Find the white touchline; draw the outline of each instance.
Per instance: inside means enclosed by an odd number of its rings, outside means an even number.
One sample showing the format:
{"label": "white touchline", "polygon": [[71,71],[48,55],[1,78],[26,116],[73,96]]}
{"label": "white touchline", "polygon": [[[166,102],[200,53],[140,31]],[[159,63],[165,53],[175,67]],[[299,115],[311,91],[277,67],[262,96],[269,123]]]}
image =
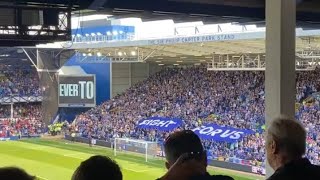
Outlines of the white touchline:
{"label": "white touchline", "polygon": [[88,159],[86,158],[77,157],[76,154],[72,154],[74,155],[64,155],[62,156],[69,157],[77,159],[82,159],[80,160]]}
{"label": "white touchline", "polygon": [[85,153],[79,153],[81,152],[77,153],[64,154],[64,156],[70,156],[81,155],[85,155]]}
{"label": "white touchline", "polygon": [[41,176],[36,176],[36,177],[41,179],[44,180],[50,180]]}
{"label": "white touchline", "polygon": [[128,168],[123,168],[123,169],[131,171],[138,173],[146,172],[150,170],[136,170]]}
{"label": "white touchline", "polygon": [[[83,160],[87,158],[76,157],[75,155],[80,154],[80,153],[75,154],[77,153],[73,154],[67,154],[62,156],[74,158],[77,159],[79,159]],[[150,170],[136,170],[128,168],[122,168],[133,172],[139,173],[146,172]]]}

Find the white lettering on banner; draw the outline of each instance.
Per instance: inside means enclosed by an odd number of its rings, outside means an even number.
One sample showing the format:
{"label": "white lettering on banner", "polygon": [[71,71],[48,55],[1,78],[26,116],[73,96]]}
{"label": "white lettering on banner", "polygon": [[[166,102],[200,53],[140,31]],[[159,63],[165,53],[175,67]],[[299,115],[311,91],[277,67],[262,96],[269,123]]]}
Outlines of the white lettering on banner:
{"label": "white lettering on banner", "polygon": [[201,126],[201,127],[198,127],[191,130],[194,132],[201,130],[202,127],[203,127],[205,126]]}
{"label": "white lettering on banner", "polygon": [[234,140],[241,138],[241,136],[245,133],[243,132],[235,132],[234,135],[230,136],[231,139],[236,139]]}
{"label": "white lettering on banner", "polygon": [[214,129],[214,127],[206,126],[200,126],[202,127],[198,127],[192,130],[193,131],[195,132],[198,131],[200,135],[201,134],[206,135],[214,137],[216,135],[220,135],[221,138],[225,138],[230,137],[228,138],[236,140],[240,138],[245,133],[240,131],[235,131],[227,130],[223,131],[223,129]]}
{"label": "white lettering on banner", "polygon": [[169,121],[162,121],[158,119],[159,120],[144,120],[140,123],[138,124],[141,125],[147,125],[151,126],[164,127],[169,127],[170,125],[177,124],[177,123],[171,120]]}
{"label": "white lettering on banner", "polygon": [[139,123],[139,125],[148,125],[150,120],[144,120],[143,122]]}
{"label": "white lettering on banner", "polygon": [[[230,135],[234,134],[236,131],[232,131],[231,133],[230,130],[227,130],[221,134],[220,137],[226,138],[225,137],[229,137]],[[230,132],[230,133],[229,133]]]}
{"label": "white lettering on banner", "polygon": [[[77,84],[60,84],[59,87],[59,96],[62,97],[76,97],[80,96],[81,99],[93,99],[94,97],[94,83],[91,81],[79,81],[79,83]],[[80,90],[80,94],[79,92]]]}
{"label": "white lettering on banner", "polygon": [[215,129],[212,127],[206,127],[202,129],[198,132],[201,134],[207,134],[213,131]]}
{"label": "white lettering on banner", "polygon": [[163,45],[169,44],[188,43],[192,43],[203,42],[218,41],[233,40],[235,39],[235,35],[233,34],[221,34],[219,35],[211,35],[201,36],[183,37],[173,38],[163,39],[149,40],[148,43],[150,45]]}
{"label": "white lettering on banner", "polygon": [[171,125],[178,124],[175,122],[170,120],[169,122],[168,120],[168,124],[164,127],[169,127]]}
{"label": "white lettering on banner", "polygon": [[166,125],[166,121],[160,121],[158,124],[158,126],[162,127]]}
{"label": "white lettering on banner", "polygon": [[158,126],[158,123],[161,121],[159,120],[154,120],[150,122],[149,125],[152,126]]}
{"label": "white lettering on banner", "polygon": [[217,134],[219,134],[224,131],[221,129],[217,129],[215,130],[208,134],[208,135],[215,136]]}

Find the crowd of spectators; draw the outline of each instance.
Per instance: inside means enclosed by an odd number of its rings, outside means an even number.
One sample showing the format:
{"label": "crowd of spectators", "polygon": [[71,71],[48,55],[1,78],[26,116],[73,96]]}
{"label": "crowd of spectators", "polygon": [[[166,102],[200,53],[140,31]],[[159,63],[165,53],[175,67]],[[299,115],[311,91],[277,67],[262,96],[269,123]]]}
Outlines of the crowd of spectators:
{"label": "crowd of spectators", "polygon": [[[18,118],[29,117],[39,119],[42,117],[41,114],[41,104],[39,103],[15,103],[13,106],[13,118]],[[8,105],[1,105],[0,108],[0,118],[3,119],[7,118],[11,118],[11,106],[10,104]]]}
{"label": "crowd of spectators", "polygon": [[17,96],[40,96],[42,92],[42,91],[39,85],[39,78],[35,69],[30,67],[16,68],[15,66],[3,65],[1,66],[0,67],[0,97]]}
{"label": "crowd of spectators", "polygon": [[[168,68],[161,71],[142,82],[138,83],[127,90],[123,94],[119,95],[95,108],[78,116],[75,120],[75,129],[83,136],[92,136],[101,139],[108,139],[116,137],[127,137],[161,142],[168,136],[169,132],[160,132],[156,130],[148,130],[138,129],[136,125],[138,121],[144,118],[155,116],[168,117],[174,117],[183,119],[183,126],[179,129],[191,129],[205,123],[212,123],[244,129],[251,129],[256,130],[256,134],[245,137],[238,142],[234,143],[203,141],[206,148],[211,154],[212,158],[221,160],[232,161],[242,159],[242,163],[254,165],[262,165],[265,160],[265,154],[263,130],[265,121],[264,116],[265,109],[264,74],[263,72],[211,72],[202,67],[191,67],[187,68]],[[312,158],[315,163],[319,163],[320,124],[319,119],[320,114],[319,105],[314,105],[298,109],[297,117],[309,128],[308,151],[307,156]],[[297,102],[301,102],[311,94],[319,91],[320,79],[320,70],[297,73]],[[317,128],[310,128],[314,126]]]}
{"label": "crowd of spectators", "polygon": [[42,119],[41,104],[32,104],[18,103],[20,104],[14,106],[14,110],[13,119],[9,116],[11,116],[10,110],[11,112],[10,106],[1,106],[1,112],[8,112],[9,110],[9,113],[3,113],[1,114],[0,127],[0,138],[7,138],[11,136],[34,136],[39,135],[45,132],[46,130],[45,125],[42,121]]}
{"label": "crowd of spectators", "polygon": [[[13,115],[11,112],[11,104],[2,104],[0,107],[0,138],[14,136],[30,136],[37,135],[45,131],[44,126],[42,122],[42,118],[41,103],[13,103]],[[42,92],[39,85],[39,78],[35,69],[28,66],[4,65],[0,65],[0,98],[14,98],[28,96],[26,97],[35,96],[40,96]],[[12,118],[11,113],[13,116]]]}
{"label": "crowd of spectators", "polygon": [[300,109],[299,118],[304,125],[306,126],[307,134],[307,151],[306,156],[309,158],[312,163],[320,165],[320,110],[319,101],[314,102],[316,103],[310,104],[306,104],[302,105]]}

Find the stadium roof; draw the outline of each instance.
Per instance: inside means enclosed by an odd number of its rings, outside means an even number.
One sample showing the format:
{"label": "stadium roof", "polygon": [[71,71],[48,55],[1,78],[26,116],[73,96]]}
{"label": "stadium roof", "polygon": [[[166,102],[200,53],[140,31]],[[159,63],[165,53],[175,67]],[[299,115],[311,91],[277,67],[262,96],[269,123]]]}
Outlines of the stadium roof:
{"label": "stadium roof", "polygon": [[[246,0],[242,1],[232,0],[226,0],[222,1],[218,0],[171,0],[167,1],[161,0],[154,1],[146,0],[110,0],[106,1],[98,1],[101,3],[89,7],[97,11],[92,11],[88,10],[82,11],[81,15],[97,15],[99,14],[108,15],[108,19],[118,19],[132,17],[140,17],[142,21],[149,21],[171,19],[175,22],[189,22],[200,21],[204,24],[210,23],[213,24],[229,22],[233,24],[243,25],[254,24],[260,27],[264,27],[265,23],[265,0]],[[263,54],[265,51],[265,35],[263,31],[262,33],[254,38],[247,39],[243,38],[230,40],[178,43],[161,43],[160,38],[151,40],[135,40],[119,42],[72,43],[62,47],[71,47],[76,49],[83,54],[83,59],[88,59],[88,56],[96,55],[110,57],[116,59],[118,63],[123,61],[127,62],[138,58],[140,62],[152,62],[174,64],[178,62],[187,63],[194,63],[211,61],[215,54],[228,54],[232,56],[238,56],[242,54]],[[320,2],[316,0],[297,0],[297,22],[297,26],[305,30],[320,29]],[[320,32],[313,34],[299,34],[297,40],[297,51],[305,51],[314,50],[318,51],[319,38]],[[156,41],[156,43],[149,43],[152,41]]]}
{"label": "stadium roof", "polygon": [[27,65],[31,65],[31,63],[28,59],[28,58],[25,53],[24,53],[22,49],[14,48],[0,48],[0,64],[13,65],[11,64]]}
{"label": "stadium roof", "polygon": [[[176,22],[197,21],[201,20],[206,23],[223,23],[228,22],[247,23],[264,24],[265,16],[265,0],[185,0],[156,0],[152,1],[148,0],[110,0],[106,1],[105,0],[90,7],[98,11],[85,11],[84,14],[109,14],[114,15],[114,18],[141,17],[145,21],[150,21],[168,19],[172,19]],[[308,27],[314,28],[320,21],[320,2],[317,0],[297,0],[297,7],[298,11],[297,15],[297,19],[301,27],[310,28]]]}
{"label": "stadium roof", "polygon": [[[131,60],[133,61],[138,59],[141,62],[155,62],[161,64],[186,64],[212,61],[213,57],[217,55],[225,55],[227,54],[235,57],[244,54],[250,55],[263,54],[265,53],[265,31],[259,31],[257,32],[226,33],[194,35],[192,36],[174,36],[166,38],[145,39],[137,40],[116,41],[106,42],[85,42],[75,43],[71,46],[83,54],[83,56],[92,56],[96,55],[110,57],[117,59],[118,62],[127,62]],[[320,42],[320,30],[313,30],[305,31],[301,29],[297,29],[297,35],[296,48],[297,52],[314,50],[318,51]]]}

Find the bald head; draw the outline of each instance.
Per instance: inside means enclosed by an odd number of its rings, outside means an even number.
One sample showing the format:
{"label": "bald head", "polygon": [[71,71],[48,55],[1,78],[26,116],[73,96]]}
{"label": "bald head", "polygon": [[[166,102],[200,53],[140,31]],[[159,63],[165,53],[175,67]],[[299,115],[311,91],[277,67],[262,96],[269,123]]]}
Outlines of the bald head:
{"label": "bald head", "polygon": [[267,142],[267,146],[271,144],[269,143],[274,143],[275,147],[275,151],[281,153],[285,154],[290,157],[301,157],[305,154],[306,144],[306,132],[304,128],[300,122],[296,120],[288,118],[288,117],[283,116],[278,118],[277,118],[272,121],[268,129]]}

